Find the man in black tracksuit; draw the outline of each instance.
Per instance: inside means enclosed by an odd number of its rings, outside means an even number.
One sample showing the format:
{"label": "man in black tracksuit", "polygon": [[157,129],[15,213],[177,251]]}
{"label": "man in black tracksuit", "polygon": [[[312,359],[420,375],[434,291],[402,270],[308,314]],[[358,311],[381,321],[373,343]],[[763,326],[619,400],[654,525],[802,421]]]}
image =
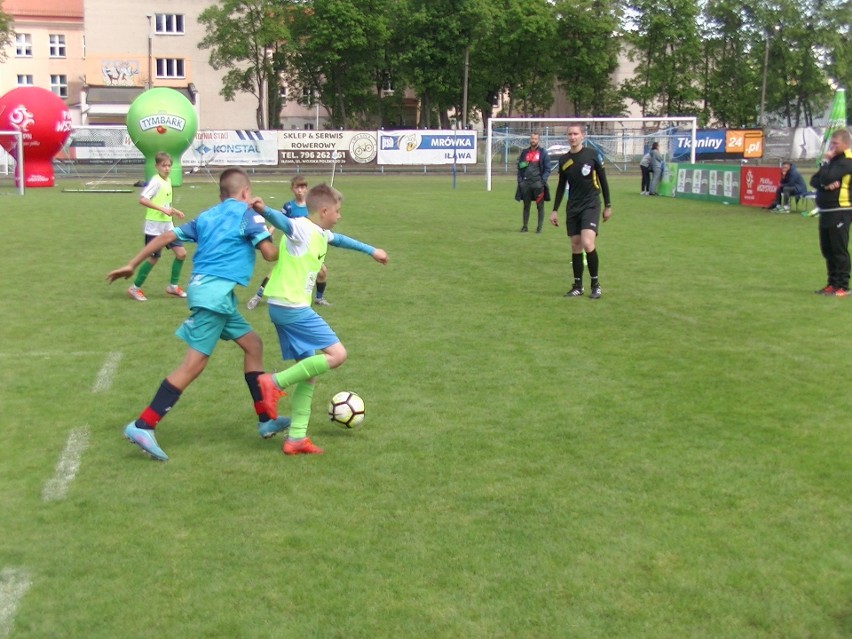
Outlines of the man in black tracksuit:
{"label": "man in black tracksuit", "polygon": [[516,201],[523,201],[523,224],[520,232],[527,232],[530,213],[531,203],[535,201],[537,208],[537,233],[541,233],[544,214],[544,201],[550,199],[547,190],[547,179],[551,171],[549,155],[545,149],[540,146],[540,137],[538,131],[530,134],[530,145],[522,151],[518,159],[517,179],[518,183],[515,197]]}
{"label": "man in black tracksuit", "polygon": [[851,263],[848,249],[849,235],[849,227],[852,222],[852,152],[849,147],[852,137],[847,129],[840,129],[831,135],[829,148],[823,158],[823,162],[816,174],[811,178],[810,183],[816,193],[816,204],[819,211],[819,236],[821,252],[826,261],[827,271],[827,285],[815,293],[829,296],[844,297],[849,296],[850,271]]}
{"label": "man in black tracksuit", "polygon": [[550,223],[558,227],[558,208],[568,186],[568,198],[566,212],[566,226],[571,242],[573,281],[572,287],[565,296],[571,298],[583,296],[584,251],[591,281],[590,299],[599,299],[602,293],[598,278],[599,260],[596,248],[596,240],[601,213],[599,197],[603,196],[604,206],[602,218],[605,223],[612,215],[610,194],[602,160],[595,150],[584,146],[585,133],[582,125],[570,124],[568,130],[569,152],[561,156],[558,162],[559,178]]}

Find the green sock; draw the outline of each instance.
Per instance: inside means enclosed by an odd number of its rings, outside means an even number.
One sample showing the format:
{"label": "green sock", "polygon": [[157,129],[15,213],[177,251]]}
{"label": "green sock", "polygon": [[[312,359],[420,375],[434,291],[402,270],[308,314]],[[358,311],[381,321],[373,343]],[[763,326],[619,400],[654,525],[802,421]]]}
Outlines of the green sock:
{"label": "green sock", "polygon": [[308,424],[310,419],[311,411],[312,398],[314,391],[314,384],[304,381],[296,384],[291,395],[291,423],[288,436],[293,439],[300,439],[306,436]]}
{"label": "green sock", "polygon": [[148,275],[153,268],[154,265],[146,260],[141,265],[137,274],[134,284],[137,287],[141,287],[145,281]]}
{"label": "green sock", "polygon": [[178,285],[180,275],[184,264],[184,260],[175,259],[172,264],[170,285]]}
{"label": "green sock", "polygon": [[280,389],[284,389],[322,374],[329,370],[329,366],[325,355],[319,354],[307,358],[298,362],[292,366],[284,370],[274,374],[274,378]]}

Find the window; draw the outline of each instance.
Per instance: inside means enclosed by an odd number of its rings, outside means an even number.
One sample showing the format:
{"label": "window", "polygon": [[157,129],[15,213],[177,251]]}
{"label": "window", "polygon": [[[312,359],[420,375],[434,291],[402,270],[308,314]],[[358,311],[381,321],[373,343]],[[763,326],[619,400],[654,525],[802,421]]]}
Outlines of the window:
{"label": "window", "polygon": [[32,57],[32,39],[31,34],[21,33],[17,33],[15,41],[16,50],[15,57]]}
{"label": "window", "polygon": [[17,82],[18,86],[34,86],[33,75],[29,74],[17,74]]}
{"label": "window", "polygon": [[49,34],[49,58],[66,58],[66,43],[64,34]]}
{"label": "window", "polygon": [[286,99],[287,95],[287,87],[284,85],[280,85],[279,88],[279,97],[282,99]]}
{"label": "window", "polygon": [[184,60],[179,58],[156,58],[156,77],[161,79],[176,78],[185,78],[184,65]]}
{"label": "window", "polygon": [[68,98],[68,90],[67,75],[50,75],[50,86],[53,93],[62,98]]}
{"label": "window", "polygon": [[155,15],[155,32],[158,34],[184,34],[184,16],[181,14],[163,14],[159,13]]}
{"label": "window", "polygon": [[313,130],[314,128],[314,124],[312,123],[305,123],[304,125],[304,129],[307,130]]}

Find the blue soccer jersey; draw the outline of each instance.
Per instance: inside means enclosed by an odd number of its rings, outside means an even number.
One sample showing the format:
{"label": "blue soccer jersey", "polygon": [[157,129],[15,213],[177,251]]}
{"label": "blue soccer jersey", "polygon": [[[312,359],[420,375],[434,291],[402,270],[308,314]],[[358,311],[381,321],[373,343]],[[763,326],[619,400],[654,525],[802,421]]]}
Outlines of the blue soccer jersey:
{"label": "blue soccer jersey", "polygon": [[180,240],[196,242],[198,246],[193,258],[193,266],[192,275],[210,275],[231,281],[243,286],[247,286],[253,273],[255,262],[255,248],[258,243],[270,237],[262,216],[256,213],[247,203],[230,198],[203,212],[196,218],[188,223],[173,229]]}

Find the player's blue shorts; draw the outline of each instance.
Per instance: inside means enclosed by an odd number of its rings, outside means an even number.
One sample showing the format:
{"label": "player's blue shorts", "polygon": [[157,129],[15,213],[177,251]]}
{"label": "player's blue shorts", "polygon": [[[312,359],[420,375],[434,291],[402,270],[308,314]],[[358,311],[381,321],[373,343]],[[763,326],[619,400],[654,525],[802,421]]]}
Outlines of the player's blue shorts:
{"label": "player's blue shorts", "polygon": [[210,356],[219,340],[236,340],[253,330],[245,319],[236,311],[229,314],[218,313],[204,308],[194,308],[191,314],[177,330],[175,334],[186,342],[189,347],[206,355]]}
{"label": "player's blue shorts", "polygon": [[[183,247],[183,242],[177,238],[176,240],[168,244],[167,244],[165,248],[172,249],[176,247]],[[145,246],[158,236],[145,234]],[[157,250],[159,251],[152,252],[151,257],[160,258],[162,254],[162,249]]]}
{"label": "player's blue shorts", "polygon": [[330,347],[340,341],[334,332],[322,317],[309,307],[295,309],[272,304],[268,304],[269,316],[275,327],[278,335],[283,360],[300,360],[314,355],[317,351]]}

